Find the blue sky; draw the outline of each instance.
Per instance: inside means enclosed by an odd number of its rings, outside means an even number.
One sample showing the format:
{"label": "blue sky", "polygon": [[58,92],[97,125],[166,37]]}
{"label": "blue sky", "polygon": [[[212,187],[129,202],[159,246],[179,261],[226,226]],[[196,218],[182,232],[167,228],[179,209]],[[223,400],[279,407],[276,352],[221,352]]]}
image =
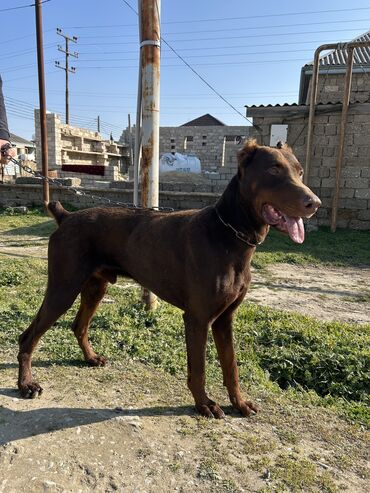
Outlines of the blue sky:
{"label": "blue sky", "polygon": [[[162,0],[162,35],[196,70],[244,115],[244,105],[292,102],[297,101],[301,65],[312,59],[314,50],[321,43],[347,41],[370,29],[370,3],[365,0],[354,0],[353,4],[343,0],[312,0],[308,3],[284,0],[277,1],[249,2],[242,0]],[[76,73],[70,76],[70,105],[71,123],[93,128],[98,114],[101,118],[103,130],[117,138],[127,123],[128,112],[135,121],[138,54],[137,17],[122,0],[51,0],[43,4],[43,18],[46,70],[47,105],[49,110],[64,113],[64,72],[54,67],[54,60],[64,63],[63,54],[57,51],[57,46],[65,41],[55,33],[57,26],[71,36],[78,36],[78,43],[70,48],[79,52],[78,60],[71,58],[71,64],[76,67]],[[0,0],[1,29],[0,39],[1,51],[0,58],[10,131],[29,139],[34,132],[33,109],[38,103],[34,7],[1,12],[5,9],[30,4],[30,0]],[[164,46],[162,50],[161,89],[161,126],[179,125],[205,113],[210,113],[229,125],[242,125],[247,122],[221,100]],[[127,0],[136,9],[136,0]]]}

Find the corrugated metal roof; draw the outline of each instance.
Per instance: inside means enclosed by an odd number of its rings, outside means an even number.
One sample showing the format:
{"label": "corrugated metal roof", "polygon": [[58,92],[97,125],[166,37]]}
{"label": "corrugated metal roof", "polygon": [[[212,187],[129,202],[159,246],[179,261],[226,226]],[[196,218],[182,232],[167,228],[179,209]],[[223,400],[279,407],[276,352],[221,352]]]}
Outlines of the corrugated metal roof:
{"label": "corrugated metal roof", "polygon": [[[282,103],[284,104],[279,104],[271,105],[273,104],[263,105],[264,104],[258,105],[245,105],[246,108],[264,108],[295,107],[307,107],[311,106],[309,104],[287,103]],[[322,102],[316,103],[316,106],[325,106],[338,105],[342,105],[344,101],[339,101],[335,102],[328,102],[324,103]],[[363,104],[363,101],[359,101],[355,100],[357,101],[351,101],[351,105],[352,104],[356,103]]]}
{"label": "corrugated metal roof", "polygon": [[[343,48],[334,50],[320,57],[320,66],[328,66],[332,67],[339,66],[341,67],[346,65],[348,56],[348,51],[346,48],[346,43],[343,43]],[[370,46],[363,48],[354,48],[354,66],[370,65]],[[370,41],[370,30],[363,34],[352,40],[353,42],[360,41]],[[311,62],[307,63],[306,66],[310,66],[314,64],[312,60]]]}

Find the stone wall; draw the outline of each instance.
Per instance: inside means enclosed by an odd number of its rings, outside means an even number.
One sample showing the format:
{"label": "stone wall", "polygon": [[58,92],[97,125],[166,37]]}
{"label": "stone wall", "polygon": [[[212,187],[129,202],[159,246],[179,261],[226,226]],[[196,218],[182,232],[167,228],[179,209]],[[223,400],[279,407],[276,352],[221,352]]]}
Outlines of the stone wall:
{"label": "stone wall", "polygon": [[[29,184],[0,184],[0,206],[5,207],[9,207],[22,205],[31,206],[42,206],[42,189],[41,185]],[[216,193],[204,193],[200,192],[194,193],[175,191],[164,191],[160,193],[160,206],[165,207],[171,207],[175,209],[199,209],[215,203],[220,195]],[[77,195],[65,189],[61,189],[57,187],[51,187],[50,192],[51,200],[58,200],[65,204],[70,204],[78,208],[85,208],[106,205],[101,201],[90,196]],[[108,198],[113,201],[118,201],[128,203],[132,203],[133,197],[133,191],[121,189],[97,189],[89,189],[87,192],[101,197]]]}
{"label": "stone wall", "polygon": [[[325,73],[325,68],[321,68],[318,82],[317,97],[317,103],[321,103],[325,104],[342,102],[343,100],[345,81],[345,73]],[[350,98],[350,102],[370,102],[370,75],[362,72],[358,73],[352,73],[352,80]],[[312,80],[312,76],[309,83],[309,87],[305,103],[308,104],[310,96]]]}
{"label": "stone wall", "polygon": [[[341,177],[337,227],[347,227],[355,229],[370,229],[370,103],[352,103],[349,109],[347,129],[346,133],[343,166]],[[313,139],[312,154],[308,184],[321,199],[323,204],[318,213],[319,223],[325,225],[330,225],[332,199],[335,181],[342,105],[318,105],[316,112]],[[309,106],[284,106],[276,107],[248,108],[248,116],[253,117],[254,123],[262,127],[263,142],[268,145],[271,128],[271,124],[288,124],[288,141],[303,166],[305,162],[308,115]]]}

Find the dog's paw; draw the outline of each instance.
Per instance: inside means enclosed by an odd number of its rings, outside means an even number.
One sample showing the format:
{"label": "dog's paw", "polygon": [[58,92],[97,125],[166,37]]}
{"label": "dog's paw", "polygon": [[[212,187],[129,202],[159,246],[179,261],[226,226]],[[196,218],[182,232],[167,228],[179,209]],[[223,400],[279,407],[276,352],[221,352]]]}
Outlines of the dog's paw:
{"label": "dog's paw", "polygon": [[89,366],[96,367],[105,366],[107,362],[107,359],[104,357],[99,355],[95,355],[97,356],[88,359],[87,362]]}
{"label": "dog's paw", "polygon": [[29,381],[31,382],[19,384],[19,388],[21,396],[24,398],[32,399],[42,395],[43,390],[42,388],[37,382],[33,381]]}
{"label": "dog's paw", "polygon": [[245,417],[247,417],[257,413],[259,409],[255,404],[250,401],[249,401],[242,400],[237,403],[234,403],[233,406]]}
{"label": "dog's paw", "polygon": [[222,409],[214,402],[210,400],[205,404],[197,404],[196,407],[197,411],[203,416],[209,418],[221,419],[225,418],[225,415]]}

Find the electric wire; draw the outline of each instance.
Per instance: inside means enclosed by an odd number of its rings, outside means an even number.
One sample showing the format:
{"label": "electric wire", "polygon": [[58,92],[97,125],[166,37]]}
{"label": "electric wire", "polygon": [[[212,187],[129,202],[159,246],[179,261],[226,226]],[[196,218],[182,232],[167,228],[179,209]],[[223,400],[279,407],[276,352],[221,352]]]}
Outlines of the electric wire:
{"label": "electric wire", "polygon": [[[36,4],[34,2],[33,4],[29,4],[20,6],[7,8],[3,9],[0,9],[0,13],[6,12],[9,11],[17,10],[27,8],[36,6]],[[39,3],[42,4],[50,2],[52,0],[44,0]]]}

